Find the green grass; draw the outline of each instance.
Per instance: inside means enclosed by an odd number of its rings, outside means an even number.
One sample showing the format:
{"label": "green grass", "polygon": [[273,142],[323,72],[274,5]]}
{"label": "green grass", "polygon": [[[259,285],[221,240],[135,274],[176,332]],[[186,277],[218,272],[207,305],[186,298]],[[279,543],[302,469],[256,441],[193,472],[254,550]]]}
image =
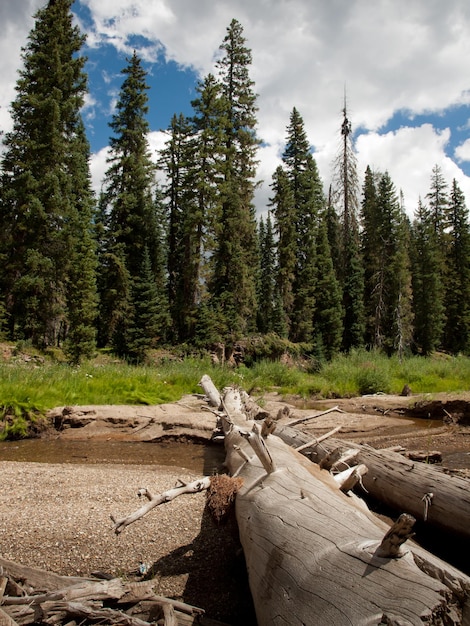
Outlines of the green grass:
{"label": "green grass", "polygon": [[277,362],[259,361],[248,367],[243,366],[234,369],[213,366],[207,358],[188,358],[180,360],[169,360],[159,365],[131,366],[124,363],[92,361],[76,369],[59,362],[30,363],[11,361],[0,362],[0,421],[0,438],[26,436],[30,422],[35,423],[50,408],[65,405],[108,404],[158,404],[176,401],[186,394],[201,392],[198,382],[203,374],[209,374],[218,388],[235,384],[253,392],[258,397],[273,389],[284,395],[296,395],[304,398],[349,397],[373,393],[400,393],[405,384],[409,385],[413,393],[457,392],[470,389],[470,358],[439,355],[427,358],[411,357],[401,361],[395,357],[389,358],[377,352],[355,351],[347,355],[341,355],[323,366],[315,373],[310,373],[308,363],[303,363],[303,367],[289,367]]}

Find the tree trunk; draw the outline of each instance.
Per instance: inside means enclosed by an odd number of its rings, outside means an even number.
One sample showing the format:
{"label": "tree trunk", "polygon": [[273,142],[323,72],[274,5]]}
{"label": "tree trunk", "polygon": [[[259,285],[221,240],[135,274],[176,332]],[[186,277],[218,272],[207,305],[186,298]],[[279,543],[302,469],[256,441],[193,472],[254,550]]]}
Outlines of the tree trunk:
{"label": "tree trunk", "polygon": [[240,476],[244,481],[236,498],[236,515],[259,626],[278,624],[299,625],[420,624],[470,624],[470,578],[417,546],[397,547],[396,535],[404,541],[409,534],[410,520],[399,524],[397,533],[390,533],[388,526],[376,518],[356,496],[343,493],[329,472],[320,468],[271,433],[264,440],[255,424],[244,419],[240,393],[232,388],[224,394],[222,403],[227,415],[223,422],[225,434],[226,462],[231,474]]}
{"label": "tree trunk", "polygon": [[[357,452],[354,463],[365,465],[369,469],[362,481],[365,490],[375,499],[398,511],[407,512],[416,518],[436,527],[459,535],[466,540],[470,540],[470,492],[468,479],[448,475],[432,465],[413,461],[391,450],[378,450],[368,446],[331,438],[319,444],[314,442],[311,446],[303,450],[315,463],[323,463],[329,455],[336,451],[340,454],[352,449]],[[275,431],[282,440],[296,448],[312,440],[311,436],[288,426]]]}

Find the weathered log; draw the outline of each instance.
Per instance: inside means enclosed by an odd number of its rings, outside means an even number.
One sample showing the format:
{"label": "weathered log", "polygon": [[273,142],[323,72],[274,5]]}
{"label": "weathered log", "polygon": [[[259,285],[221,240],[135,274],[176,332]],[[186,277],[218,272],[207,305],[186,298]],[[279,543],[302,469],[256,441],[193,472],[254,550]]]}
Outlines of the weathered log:
{"label": "weathered log", "polygon": [[[398,559],[381,557],[377,551],[389,527],[360,506],[355,497],[348,497],[339,490],[332,476],[313,464],[274,435],[268,435],[266,442],[275,470],[268,473],[260,459],[249,455],[246,441],[239,430],[250,430],[250,422],[237,421],[232,412],[225,426],[226,463],[232,475],[237,473],[245,480],[236,498],[236,514],[259,626],[275,624],[372,624],[387,623],[420,624],[424,621],[430,624],[470,624],[470,578],[415,545],[410,545],[406,556]],[[244,461],[234,448],[244,449],[250,461]],[[223,405],[232,402],[225,396]]]}
{"label": "weathered log", "polygon": [[208,375],[203,375],[199,383],[199,385],[203,388],[204,392],[208,399],[209,404],[216,409],[220,407],[221,401],[221,397],[219,391],[214,384]]}
{"label": "weathered log", "polygon": [[334,479],[337,483],[340,489],[345,493],[346,493],[354,489],[358,483],[362,483],[362,477],[368,472],[368,468],[363,464],[346,469],[339,473],[334,475]]}
{"label": "weathered log", "polygon": [[[177,625],[176,613],[202,618],[204,610],[184,603],[159,596],[154,593],[155,584],[153,580],[138,582],[127,582],[119,578],[108,580],[84,580],[61,589],[41,593],[23,594],[16,597],[5,596],[1,599],[3,604],[0,616],[0,623],[26,625],[35,623],[39,621],[51,624],[58,623],[77,618],[116,624],[127,624],[131,626],[142,626],[149,623],[141,618],[145,616],[141,611],[139,616],[126,615],[121,611],[114,610],[116,605],[126,607],[148,601],[156,622],[161,617],[168,626]],[[8,581],[10,587],[13,579],[9,577]],[[112,606],[105,606],[105,602]],[[19,584],[18,589],[22,591]]]}
{"label": "weathered log", "polygon": [[92,580],[88,578],[69,576],[62,576],[40,568],[34,568],[22,565],[18,563],[7,560],[0,557],[0,568],[5,576],[8,576],[16,580],[22,580],[24,586],[29,586],[38,591],[43,590],[55,590]]}
{"label": "weathered log", "polygon": [[[308,450],[310,458],[319,464],[335,449],[343,452],[352,449],[357,450],[357,463],[366,465],[369,471],[363,478],[364,489],[375,499],[400,512],[406,512],[420,521],[425,521],[431,525],[459,535],[463,538],[470,540],[470,492],[468,479],[446,474],[432,465],[412,461],[400,454],[389,450],[378,450],[366,445],[331,438],[318,445],[314,445]],[[311,439],[311,435],[307,435],[296,429],[286,427],[275,432],[289,445],[298,446]]]}
{"label": "weathered log", "polygon": [[10,615],[3,610],[0,605],[0,626],[18,626],[16,622],[12,619]]}
{"label": "weathered log", "polygon": [[337,406],[328,409],[322,412],[318,413],[314,415],[308,416],[293,420],[289,422],[289,426],[293,427],[294,426],[319,417],[323,416],[332,412],[339,412],[343,413],[345,411],[343,411]]}

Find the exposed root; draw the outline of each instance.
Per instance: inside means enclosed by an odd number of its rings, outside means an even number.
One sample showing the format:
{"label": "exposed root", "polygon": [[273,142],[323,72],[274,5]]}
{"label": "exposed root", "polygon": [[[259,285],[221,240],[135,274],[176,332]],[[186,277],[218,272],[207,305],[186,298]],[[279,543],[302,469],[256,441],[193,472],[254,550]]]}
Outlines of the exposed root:
{"label": "exposed root", "polygon": [[236,495],[243,483],[243,479],[236,477],[235,478],[224,474],[211,476],[210,485],[207,491],[207,507],[215,522],[219,524],[223,523],[227,520],[234,503]]}

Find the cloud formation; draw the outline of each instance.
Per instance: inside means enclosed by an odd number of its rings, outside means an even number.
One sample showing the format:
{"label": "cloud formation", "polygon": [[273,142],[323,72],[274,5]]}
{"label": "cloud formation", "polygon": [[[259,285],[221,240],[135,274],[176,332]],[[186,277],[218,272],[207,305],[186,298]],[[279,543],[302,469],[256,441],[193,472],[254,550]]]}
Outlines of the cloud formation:
{"label": "cloud formation", "polygon": [[[266,181],[257,198],[260,205],[268,199],[270,177],[279,161],[292,108],[296,107],[302,115],[325,185],[331,176],[331,164],[337,151],[344,89],[347,93],[349,113],[357,138],[358,163],[361,171],[367,164],[380,171],[388,170],[398,189],[403,190],[408,211],[412,213],[419,197],[427,193],[433,166],[439,163],[447,180],[456,177],[470,204],[470,179],[465,172],[470,159],[469,142],[456,145],[455,129],[433,126],[432,117],[445,115],[453,106],[470,104],[470,89],[467,64],[470,56],[470,3],[466,0],[394,0],[369,1],[361,0],[218,0],[80,0],[89,9],[88,44],[94,47],[112,44],[119,52],[129,54],[135,46],[137,35],[146,59],[156,60],[161,53],[184,68],[191,67],[202,76],[213,70],[214,60],[231,19],[240,21],[253,56],[252,76],[259,96],[259,135],[266,144],[260,152],[260,177]],[[30,15],[42,3],[36,0],[16,0],[0,8],[3,38],[0,47],[0,68],[3,91],[11,102],[15,72],[19,62],[19,50],[32,23]],[[408,123],[403,127],[387,128],[397,112],[406,112]],[[413,115],[428,115],[429,123],[413,124]],[[0,123],[6,124],[3,95]]]}

